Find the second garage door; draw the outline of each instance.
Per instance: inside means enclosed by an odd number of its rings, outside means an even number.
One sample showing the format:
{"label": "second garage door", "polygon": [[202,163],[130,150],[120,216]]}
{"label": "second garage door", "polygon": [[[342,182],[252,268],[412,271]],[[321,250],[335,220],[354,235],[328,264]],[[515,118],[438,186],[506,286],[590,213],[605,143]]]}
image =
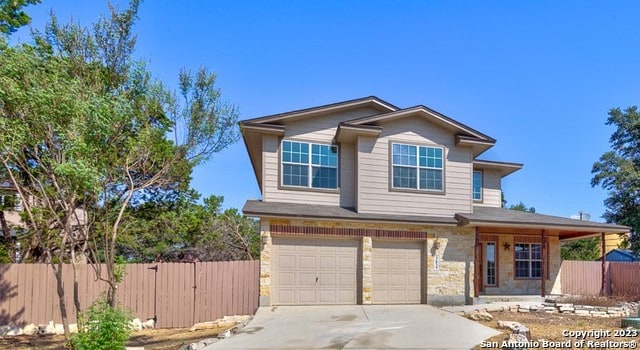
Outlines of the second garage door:
{"label": "second garage door", "polygon": [[272,254],[272,304],[277,305],[349,304],[356,304],[357,282],[357,262],[359,242],[354,240],[324,239],[311,239],[280,237],[273,237]]}
{"label": "second garage door", "polygon": [[376,304],[408,304],[421,303],[422,287],[422,252],[424,245],[422,242],[403,242],[373,241],[372,262],[373,284],[372,302]]}

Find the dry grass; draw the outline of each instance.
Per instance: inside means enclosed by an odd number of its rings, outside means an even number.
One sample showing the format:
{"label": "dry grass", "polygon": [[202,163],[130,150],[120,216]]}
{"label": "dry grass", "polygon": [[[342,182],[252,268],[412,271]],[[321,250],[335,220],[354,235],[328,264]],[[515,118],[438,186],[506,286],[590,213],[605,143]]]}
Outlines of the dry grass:
{"label": "dry grass", "polygon": [[[186,329],[162,329],[144,330],[134,333],[127,344],[127,346],[143,347],[146,349],[178,349],[183,345],[214,337],[219,333],[225,330],[220,328],[209,329],[192,332]],[[65,349],[65,342],[63,336],[49,335],[51,336],[26,336],[0,337],[0,349],[15,349],[22,350],[31,349],[60,350]]]}
{"label": "dry grass", "polygon": [[[497,325],[498,321],[513,321],[518,322],[528,327],[531,332],[531,336],[530,340],[543,340],[558,342],[563,342],[568,340],[575,341],[575,338],[567,337],[562,334],[563,331],[611,330],[611,336],[598,339],[592,337],[585,340],[602,341],[609,340],[617,342],[622,341],[639,341],[637,337],[614,337],[613,330],[621,330],[621,318],[598,318],[581,316],[577,316],[569,314],[548,314],[540,312],[530,313],[495,312],[490,314],[494,315],[494,320],[480,323],[503,332],[502,334],[486,340],[500,343],[508,338],[510,330],[498,329]],[[482,349],[479,345],[473,349]]]}

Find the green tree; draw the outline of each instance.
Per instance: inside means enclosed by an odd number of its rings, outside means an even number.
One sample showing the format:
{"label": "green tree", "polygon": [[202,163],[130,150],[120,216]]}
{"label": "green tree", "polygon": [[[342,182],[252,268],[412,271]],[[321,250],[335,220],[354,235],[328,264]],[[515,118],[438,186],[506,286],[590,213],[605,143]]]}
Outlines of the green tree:
{"label": "green tree", "polygon": [[[508,208],[511,210],[519,211],[523,212],[536,213],[536,211],[534,207],[527,207],[521,200],[518,204],[512,205]],[[506,205],[506,200],[505,203]]]}
{"label": "green tree", "polygon": [[569,241],[561,243],[561,258],[564,260],[577,260],[592,261],[598,259],[601,254],[601,240],[597,237],[592,238],[588,238]]}
{"label": "green tree", "polygon": [[[0,130],[11,130],[0,134],[0,160],[10,182],[24,201],[24,219],[27,224],[25,259],[48,262],[55,273],[63,323],[68,334],[62,267],[63,262],[76,263],[76,254],[88,254],[98,278],[108,283],[108,303],[115,308],[117,285],[120,278],[116,246],[127,227],[126,212],[152,190],[168,192],[188,189],[191,170],[239,138],[236,107],[222,99],[220,89],[215,86],[215,75],[204,68],[195,73],[180,72],[180,99],[151,77],[144,64],[131,58],[135,43],[133,28],[140,1],[135,0],[122,12],[111,7],[111,16],[96,23],[91,30],[74,24],[62,25],[52,16],[44,34],[34,33],[34,44],[14,47],[0,46]],[[76,308],[80,310],[79,299],[74,297]]]}
{"label": "green tree", "polygon": [[41,3],[41,0],[0,0],[0,33],[9,34],[15,32],[18,28],[30,23],[31,19],[23,9],[25,7],[29,5]]}
{"label": "green tree", "polygon": [[259,255],[260,242],[258,221],[244,217],[235,209],[222,210],[223,197],[211,196],[204,199],[203,204],[198,203],[199,197],[193,190],[178,194],[153,194],[140,205],[132,206],[127,212],[127,228],[118,243],[118,254],[123,256],[129,261],[143,262],[162,261],[216,261],[256,259]]}
{"label": "green tree", "polygon": [[608,192],[608,197],[604,202],[606,209],[603,218],[609,223],[614,223],[629,226],[632,230],[632,234],[626,245],[636,252],[640,252],[640,239],[638,235],[640,228],[640,117],[636,105],[623,110],[616,108],[611,109],[606,124],[614,126],[615,130],[609,140],[611,150],[603,154],[593,166],[592,171],[593,177],[591,181],[592,186],[600,186]]}

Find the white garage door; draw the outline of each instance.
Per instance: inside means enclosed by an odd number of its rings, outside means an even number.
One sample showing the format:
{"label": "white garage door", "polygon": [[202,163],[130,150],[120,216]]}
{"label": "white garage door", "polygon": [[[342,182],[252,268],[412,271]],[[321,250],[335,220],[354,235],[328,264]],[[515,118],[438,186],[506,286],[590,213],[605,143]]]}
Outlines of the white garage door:
{"label": "white garage door", "polygon": [[396,242],[374,241],[373,243],[372,260],[373,286],[372,302],[376,304],[406,304],[421,303],[421,289],[422,277],[421,267],[423,244],[422,242]]}
{"label": "white garage door", "polygon": [[357,271],[357,256],[359,242],[351,240],[312,239],[273,237],[272,256],[272,304],[277,305],[348,304],[356,304],[357,285],[356,281]]}

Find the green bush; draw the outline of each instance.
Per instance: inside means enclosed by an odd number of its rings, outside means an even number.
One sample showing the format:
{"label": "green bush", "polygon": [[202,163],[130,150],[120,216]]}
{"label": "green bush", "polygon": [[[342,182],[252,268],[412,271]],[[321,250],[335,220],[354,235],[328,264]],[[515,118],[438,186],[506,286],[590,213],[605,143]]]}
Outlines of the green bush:
{"label": "green bush", "polygon": [[79,332],[70,339],[74,349],[79,350],[122,350],[131,333],[131,329],[129,323],[131,319],[131,313],[120,308],[111,308],[108,303],[106,296],[103,295],[86,310],[82,313],[81,318],[78,323]]}

